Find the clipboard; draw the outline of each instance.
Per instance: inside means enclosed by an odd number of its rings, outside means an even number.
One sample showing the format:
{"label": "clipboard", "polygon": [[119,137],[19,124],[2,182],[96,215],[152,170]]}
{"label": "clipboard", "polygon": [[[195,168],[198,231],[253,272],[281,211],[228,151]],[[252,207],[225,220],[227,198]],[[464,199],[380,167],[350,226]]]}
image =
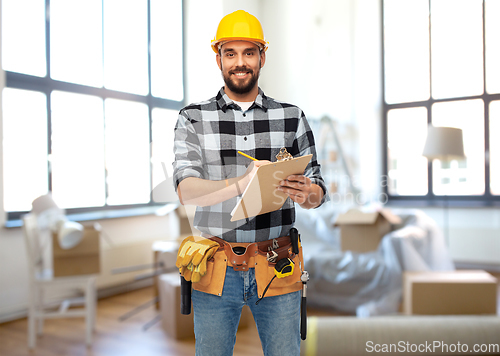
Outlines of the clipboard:
{"label": "clipboard", "polygon": [[243,193],[239,201],[231,213],[231,220],[232,222],[270,212],[275,211],[281,208],[288,197],[287,194],[276,189],[280,181],[293,174],[302,174],[310,161],[312,154],[311,154],[285,161],[273,162],[260,166]]}

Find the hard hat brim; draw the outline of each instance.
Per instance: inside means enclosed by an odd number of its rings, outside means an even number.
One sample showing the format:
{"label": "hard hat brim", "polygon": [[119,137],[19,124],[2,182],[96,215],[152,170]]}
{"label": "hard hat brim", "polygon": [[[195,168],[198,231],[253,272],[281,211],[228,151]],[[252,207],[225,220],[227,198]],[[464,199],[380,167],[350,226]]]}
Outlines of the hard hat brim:
{"label": "hard hat brim", "polygon": [[227,38],[222,38],[215,40],[211,41],[211,46],[214,52],[217,53],[219,52],[219,46],[222,44],[233,41],[244,41],[253,43],[257,45],[260,45],[262,50],[267,51],[268,47],[268,42],[258,39],[252,39],[244,37],[231,37]]}

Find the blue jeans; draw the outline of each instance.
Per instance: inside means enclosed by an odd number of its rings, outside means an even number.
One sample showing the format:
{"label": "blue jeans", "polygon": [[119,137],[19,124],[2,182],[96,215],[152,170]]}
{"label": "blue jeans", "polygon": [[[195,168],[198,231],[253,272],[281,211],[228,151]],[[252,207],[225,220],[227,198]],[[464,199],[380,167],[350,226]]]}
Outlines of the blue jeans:
{"label": "blue jeans", "polygon": [[255,320],[265,356],[300,356],[300,306],[301,296],[299,291],[278,296],[266,297],[256,305],[258,298],[254,267],[247,271],[236,271],[231,267],[227,267],[222,297],[193,290],[192,296],[194,315],[194,327],[196,339],[196,356],[233,356],[233,350],[236,339],[236,334],[243,305],[249,306]]}

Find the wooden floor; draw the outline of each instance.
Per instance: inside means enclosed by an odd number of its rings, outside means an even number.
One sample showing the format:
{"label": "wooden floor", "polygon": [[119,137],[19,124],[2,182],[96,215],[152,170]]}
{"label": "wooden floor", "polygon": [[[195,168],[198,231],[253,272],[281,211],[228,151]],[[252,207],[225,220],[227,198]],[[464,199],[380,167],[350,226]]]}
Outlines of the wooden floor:
{"label": "wooden floor", "polygon": [[[158,314],[153,305],[121,323],[118,318],[137,306],[152,299],[153,295],[153,288],[145,288],[105,299],[98,300],[97,322],[93,345],[89,349],[85,345],[85,326],[83,318],[69,319],[54,319],[45,321],[44,332],[42,336],[38,337],[36,350],[29,352],[27,346],[27,318],[7,323],[0,324],[0,356],[22,356],[26,355],[49,356],[58,356],[65,355],[78,356],[82,355],[93,356],[109,356],[113,355],[126,356],[193,356],[195,352],[194,339],[175,340],[167,336],[163,330],[160,322],[150,327],[147,331],[143,331],[143,326],[150,321]],[[234,354],[236,356],[263,356],[261,345],[255,325],[252,320],[247,327],[238,331]]]}
{"label": "wooden floor", "polygon": [[[30,352],[27,347],[27,319],[22,319],[0,325],[0,356],[55,356],[65,355],[78,356],[82,355],[91,356],[109,356],[113,355],[126,356],[194,356],[194,339],[175,340],[167,336],[163,330],[160,322],[143,332],[143,327],[158,315],[156,309],[152,306],[122,322],[118,319],[137,306],[152,299],[154,291],[150,287],[104,299],[98,300],[97,322],[93,345],[89,349],[85,345],[85,326],[82,318],[72,319],[60,319],[46,320],[43,336],[38,337],[36,350]],[[249,326],[238,331],[234,354],[236,356],[263,356],[256,327],[252,320]],[[331,311],[308,309],[308,315],[338,315]],[[496,275],[499,279],[498,310],[500,316],[500,275]]]}

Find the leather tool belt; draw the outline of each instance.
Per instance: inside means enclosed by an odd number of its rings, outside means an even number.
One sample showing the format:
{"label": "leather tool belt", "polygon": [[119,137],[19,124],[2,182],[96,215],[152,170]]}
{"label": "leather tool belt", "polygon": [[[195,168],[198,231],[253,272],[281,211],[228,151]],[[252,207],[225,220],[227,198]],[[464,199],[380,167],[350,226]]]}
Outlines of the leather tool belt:
{"label": "leather tool belt", "polygon": [[248,271],[249,268],[255,268],[255,273],[259,298],[261,297],[265,288],[274,276],[274,267],[277,261],[287,257],[293,260],[295,267],[293,275],[283,278],[274,280],[269,289],[266,293],[265,297],[290,293],[296,291],[301,290],[302,286],[300,278],[303,267],[302,246],[299,247],[299,254],[297,255],[292,252],[292,245],[289,236],[281,237],[277,239],[260,242],[250,243],[229,243],[217,237],[203,235],[207,238],[219,243],[220,247],[211,259],[207,263],[207,272],[198,283],[193,283],[193,289],[212,294],[221,296],[222,294],[226,271],[228,266],[237,271]]}
{"label": "leather tool belt", "polygon": [[281,237],[277,239],[260,242],[250,243],[229,243],[217,237],[211,236],[210,239],[218,243],[226,254],[228,265],[237,271],[245,271],[251,268],[255,267],[256,260],[255,258],[258,254],[268,257],[269,255],[274,257],[274,263],[279,260],[286,257],[292,258],[296,255],[290,252],[291,244],[289,236]]}

